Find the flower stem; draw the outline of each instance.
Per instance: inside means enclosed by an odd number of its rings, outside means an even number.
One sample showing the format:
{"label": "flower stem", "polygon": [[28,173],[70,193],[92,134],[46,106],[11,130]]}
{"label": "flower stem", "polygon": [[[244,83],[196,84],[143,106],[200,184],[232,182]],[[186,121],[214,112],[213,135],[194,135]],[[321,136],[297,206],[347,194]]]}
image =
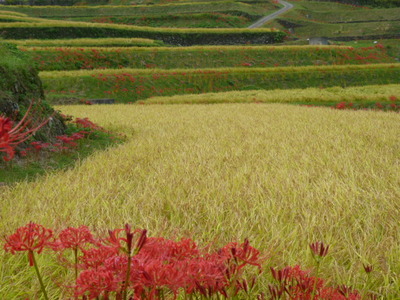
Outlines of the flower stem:
{"label": "flower stem", "polygon": [[47,300],[49,299],[46,292],[41,275],[40,274],[33,251],[29,251],[32,259],[33,260],[33,264],[38,278],[40,283],[41,289],[45,299]]}
{"label": "flower stem", "polygon": [[132,257],[130,252],[128,255],[128,263],[126,277],[123,290],[123,299],[126,300],[127,300],[127,298],[128,290],[127,292],[128,285],[131,266],[131,263]]}
{"label": "flower stem", "polygon": [[76,284],[78,276],[78,249],[76,246],[74,250],[75,266],[74,265],[75,269],[75,284]]}
{"label": "flower stem", "polygon": [[312,293],[311,298],[311,300],[314,300],[316,291],[317,284],[318,280],[318,276],[320,265],[320,260],[317,260],[317,267],[316,271],[315,280]]}

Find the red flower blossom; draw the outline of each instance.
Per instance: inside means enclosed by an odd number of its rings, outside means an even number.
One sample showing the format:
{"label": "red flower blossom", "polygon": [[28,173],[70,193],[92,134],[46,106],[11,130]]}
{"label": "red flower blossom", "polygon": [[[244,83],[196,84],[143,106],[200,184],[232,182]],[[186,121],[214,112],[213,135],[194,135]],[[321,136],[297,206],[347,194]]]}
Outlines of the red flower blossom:
{"label": "red flower blossom", "polygon": [[118,250],[114,247],[105,246],[101,246],[98,248],[94,248],[87,250],[83,250],[83,257],[81,257],[81,261],[83,262],[85,268],[97,268],[103,266],[105,261],[109,258],[110,258],[118,254]]}
{"label": "red flower blossom", "polygon": [[15,233],[5,238],[6,242],[4,247],[5,251],[10,252],[14,254],[19,251],[28,251],[28,254],[30,266],[33,266],[33,251],[36,251],[37,253],[41,253],[45,246],[50,246],[53,236],[53,230],[47,229],[41,225],[30,222],[30,223],[23,227],[18,228]]}
{"label": "red flower blossom", "polygon": [[10,160],[14,157],[15,153],[14,148],[28,139],[41,128],[48,123],[51,117],[43,121],[39,125],[38,122],[32,125],[32,121],[28,117],[33,105],[33,101],[32,101],[27,111],[21,120],[12,128],[13,122],[9,118],[5,118],[0,115],[0,152],[5,152],[6,156],[2,158],[6,161]]}
{"label": "red flower blossom", "polygon": [[14,149],[11,145],[10,131],[11,131],[13,124],[13,122],[8,118],[4,118],[0,115],[0,152],[5,152],[6,154],[7,155],[2,158],[6,161],[10,160],[13,158],[14,154]]}
{"label": "red flower blossom", "polygon": [[76,120],[72,123],[74,123],[81,127],[94,130],[104,131],[104,128],[100,127],[102,126],[97,125],[91,121],[87,118],[76,118]]}
{"label": "red flower blossom", "polygon": [[81,226],[77,228],[70,227],[64,230],[60,233],[59,238],[58,245],[59,243],[59,249],[75,249],[79,248],[82,249],[82,246],[88,243],[95,243],[95,240],[92,235],[88,227],[86,226]]}
{"label": "red flower blossom", "polygon": [[[115,248],[126,252],[129,254],[131,253],[133,238],[135,234],[140,233],[135,250],[136,255],[144,245],[147,239],[146,235],[148,230],[143,230],[137,229],[132,232],[129,225],[127,224],[124,229],[109,230],[109,237],[104,241],[108,244]],[[125,237],[120,235],[125,232]]]}
{"label": "red flower blossom", "polygon": [[84,270],[79,276],[77,280],[76,291],[77,296],[82,296],[87,293],[89,293],[89,299],[94,299],[98,297],[102,294],[106,296],[111,292],[116,291],[119,287],[118,283],[114,277],[113,272],[106,270]]}
{"label": "red flower blossom", "polygon": [[316,242],[309,245],[311,250],[313,254],[313,255],[321,257],[325,257],[327,254],[329,249],[329,245],[327,246],[325,246],[323,242]]}

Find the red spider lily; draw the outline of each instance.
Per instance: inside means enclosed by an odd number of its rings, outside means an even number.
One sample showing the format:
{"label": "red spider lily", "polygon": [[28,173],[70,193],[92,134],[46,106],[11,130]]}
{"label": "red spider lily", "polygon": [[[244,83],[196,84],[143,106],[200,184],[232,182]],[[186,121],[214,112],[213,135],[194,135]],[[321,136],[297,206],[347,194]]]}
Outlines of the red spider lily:
{"label": "red spider lily", "polygon": [[89,243],[94,245],[96,242],[92,235],[92,234],[87,226],[81,226],[77,228],[70,227],[64,230],[59,234],[59,238],[58,240],[56,250],[70,249],[83,249],[83,246]]}
{"label": "red spider lily", "polygon": [[347,107],[347,103],[345,102],[341,102],[337,104],[336,104],[335,108],[338,109],[345,109]]}
{"label": "red spider lily", "polygon": [[[315,299],[340,300],[345,300],[349,299],[354,300],[360,300],[361,298],[357,291],[354,291],[348,288],[347,289],[341,288],[334,288],[325,286],[325,282],[320,278],[311,276],[309,271],[305,271],[300,268],[300,266],[296,266],[292,267],[288,267],[284,268],[285,272],[286,280],[281,281],[279,285],[270,285],[269,289],[272,299],[281,299],[284,293],[288,294],[290,299],[294,300]],[[346,292],[346,296],[342,295]]]}
{"label": "red spider lily", "polygon": [[313,255],[321,257],[325,257],[327,254],[330,246],[325,246],[323,242],[316,242],[309,245],[311,250],[313,254]]}
{"label": "red spider lily", "polygon": [[61,135],[63,136],[57,136],[56,138],[62,142],[62,143],[72,147],[76,147],[78,144],[74,142],[74,138],[70,137],[66,135]]}
{"label": "red spider lily", "polygon": [[275,269],[271,267],[270,269],[273,277],[275,280],[281,283],[285,283],[289,277],[289,274],[291,269],[290,267],[286,267],[281,270],[275,270]]}
{"label": "red spider lily", "polygon": [[244,243],[240,244],[236,243],[230,243],[220,250],[220,254],[226,257],[228,262],[233,259],[234,263],[229,265],[228,274],[229,277],[234,275],[238,275],[245,266],[249,264],[250,265],[257,266],[261,271],[261,264],[265,258],[260,257],[260,251],[251,246],[248,240],[249,239],[245,239]]}
{"label": "red spider lily", "polygon": [[285,291],[285,287],[283,286],[278,287],[273,285],[269,285],[268,287],[271,295],[271,298],[272,300],[281,299],[281,298]]}
{"label": "red spider lily", "polygon": [[76,120],[72,123],[74,123],[81,127],[94,130],[104,131],[104,128],[98,125],[97,125],[91,121],[87,118],[76,118]]}
{"label": "red spider lily", "polygon": [[4,118],[0,116],[0,152],[5,152],[6,154],[7,155],[2,158],[6,161],[10,160],[13,158],[14,154],[14,149],[10,144],[10,136],[9,132],[11,131],[13,124],[13,122],[8,118]]}
{"label": "red spider lily", "polygon": [[344,299],[351,299],[349,300],[355,299],[359,299],[361,298],[357,291],[356,291],[351,287],[344,285],[342,285],[337,288],[337,290],[338,292],[346,298]]}
{"label": "red spider lily", "polygon": [[207,297],[217,293],[226,294],[226,289],[230,286],[230,282],[228,276],[226,276],[227,270],[226,262],[226,258],[219,255],[215,253],[216,254],[205,255],[196,259],[190,261],[186,269],[189,275],[190,280],[187,284],[186,292],[190,294],[196,291],[203,295]]}
{"label": "red spider lily", "polygon": [[15,152],[15,147],[20,144],[24,142],[28,139],[34,134],[41,128],[48,123],[51,117],[42,122],[31,125],[32,122],[28,118],[30,112],[32,108],[34,102],[32,101],[29,106],[27,111],[21,120],[13,127],[13,122],[9,118],[5,118],[0,115],[0,152],[4,152],[8,155],[2,158],[6,161],[13,159]]}
{"label": "red spider lily", "polygon": [[[147,230],[143,230],[137,229],[135,231],[131,232],[130,226],[127,224],[124,229],[109,230],[109,237],[104,241],[108,244],[115,248],[123,251],[129,254],[131,253],[133,238],[135,234],[140,233],[135,250],[135,255],[139,252],[144,245],[147,239],[146,236]],[[120,234],[125,232],[126,237],[120,236]],[[126,243],[126,248],[125,246]]]}
{"label": "red spider lily", "polygon": [[373,266],[371,265],[367,265],[363,264],[363,266],[364,270],[367,274],[372,272],[373,270]]}
{"label": "red spider lily", "polygon": [[98,268],[104,265],[104,262],[108,259],[117,255],[118,253],[118,249],[114,247],[106,246],[100,246],[100,247],[87,250],[83,250],[83,256],[80,258],[83,263],[83,267],[86,269],[94,268]]}
{"label": "red spider lily", "polygon": [[40,141],[33,141],[35,142],[31,142],[31,144],[36,151],[38,152],[44,148],[46,148],[50,146],[50,143],[44,143]]}
{"label": "red spider lily", "polygon": [[168,240],[161,237],[157,238],[151,237],[147,239],[146,243],[143,247],[140,254],[143,256],[151,257],[154,259],[158,259],[172,261],[178,261],[183,259],[187,259],[197,257],[200,253],[195,242],[190,239],[183,239],[180,241],[176,241]]}
{"label": "red spider lily", "polygon": [[160,290],[168,289],[175,295],[177,295],[180,288],[186,286],[190,275],[187,271],[186,267],[187,261],[172,263],[167,262],[169,261],[155,260],[150,259],[146,261],[142,261],[139,259],[134,258],[133,263],[131,268],[130,279],[136,295],[138,296],[145,297],[145,299],[158,299],[157,297]]}
{"label": "red spider lily", "polygon": [[53,236],[53,232],[51,229],[47,229],[41,225],[30,222],[30,223],[23,227],[18,228],[15,233],[5,238],[6,242],[4,247],[5,251],[10,252],[14,254],[19,251],[28,251],[28,255],[30,266],[33,266],[34,264],[33,252],[41,253],[46,246],[50,246],[52,241]]}
{"label": "red spider lily", "polygon": [[76,295],[79,296],[89,293],[89,299],[94,299],[102,295],[104,296],[104,299],[108,299],[109,292],[113,292],[118,290],[119,286],[112,272],[107,270],[99,270],[86,270],[82,272],[79,276],[77,280],[76,289]]}

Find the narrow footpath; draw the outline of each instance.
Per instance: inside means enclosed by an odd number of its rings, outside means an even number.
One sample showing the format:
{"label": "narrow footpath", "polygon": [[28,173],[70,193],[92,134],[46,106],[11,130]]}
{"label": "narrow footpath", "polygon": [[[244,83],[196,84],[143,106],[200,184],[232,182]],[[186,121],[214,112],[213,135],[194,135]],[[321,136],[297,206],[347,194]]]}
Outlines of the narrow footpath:
{"label": "narrow footpath", "polygon": [[287,2],[282,0],[278,0],[278,3],[284,5],[284,7],[277,11],[273,13],[262,18],[253,24],[248,27],[249,28],[258,28],[265,24],[267,22],[286,12],[294,7],[293,5]]}

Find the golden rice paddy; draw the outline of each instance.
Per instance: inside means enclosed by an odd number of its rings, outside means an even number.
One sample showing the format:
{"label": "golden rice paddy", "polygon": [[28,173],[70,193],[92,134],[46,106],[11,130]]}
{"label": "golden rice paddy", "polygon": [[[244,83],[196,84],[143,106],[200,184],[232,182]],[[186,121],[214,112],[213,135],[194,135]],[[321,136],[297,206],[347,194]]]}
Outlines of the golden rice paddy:
{"label": "golden rice paddy", "polygon": [[[306,268],[313,268],[313,262],[307,244],[320,240],[331,245],[329,256],[321,267],[321,276],[340,284],[346,284],[362,290],[370,289],[386,299],[395,299],[399,296],[400,252],[400,115],[395,113],[368,111],[341,111],[324,108],[310,108],[276,104],[219,104],[211,106],[207,105],[140,106],[134,105],[58,107],[63,113],[81,117],[88,117],[111,131],[126,134],[126,142],[78,162],[74,168],[59,172],[54,172],[29,183],[24,182],[0,189],[1,207],[0,232],[11,233],[15,228],[32,221],[54,228],[82,225],[87,225],[96,231],[119,227],[128,222],[134,226],[147,228],[151,235],[170,237],[190,236],[203,245],[212,240],[216,245],[234,240],[248,238],[254,246],[263,250],[269,256],[265,267],[300,264]],[[0,298],[11,293],[23,297],[26,286],[21,286],[21,282],[29,282],[31,290],[39,289],[17,270],[26,269],[25,257],[6,255],[1,259],[0,280],[8,283],[0,287]],[[62,278],[65,273],[51,265],[46,277]],[[367,283],[362,263],[372,264],[375,270]],[[50,286],[49,293],[55,297],[57,288]],[[266,290],[266,280],[261,279],[261,288]]]}

